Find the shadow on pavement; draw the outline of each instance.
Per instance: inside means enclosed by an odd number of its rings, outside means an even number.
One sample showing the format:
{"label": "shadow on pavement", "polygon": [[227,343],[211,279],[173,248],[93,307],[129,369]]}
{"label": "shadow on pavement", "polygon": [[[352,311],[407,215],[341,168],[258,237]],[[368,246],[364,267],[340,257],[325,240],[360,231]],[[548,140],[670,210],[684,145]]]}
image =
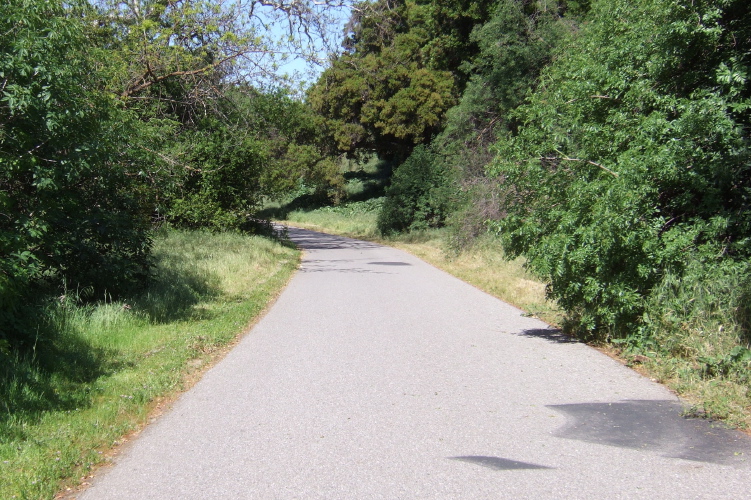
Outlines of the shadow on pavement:
{"label": "shadow on pavement", "polygon": [[515,334],[520,336],[541,338],[550,342],[564,344],[581,343],[578,339],[564,334],[561,330],[555,329],[528,329]]}
{"label": "shadow on pavement", "polygon": [[680,403],[668,400],[628,400],[614,403],[589,403],[554,405],[547,406],[566,415],[567,423],[553,434],[558,437],[618,447],[652,451],[667,457],[696,461],[751,467],[751,439],[740,432],[729,429],[716,422],[682,417],[683,409]]}
{"label": "shadow on pavement", "polygon": [[299,270],[304,273],[317,273],[322,272],[345,273],[378,274],[393,274],[393,273],[360,267],[345,267],[335,264],[337,262],[346,262],[348,261],[326,260],[306,260]]}
{"label": "shadow on pavement", "polygon": [[456,457],[450,457],[451,460],[461,461],[471,463],[495,470],[512,470],[535,469],[554,469],[551,467],[518,461],[492,456],[460,456]]}
{"label": "shadow on pavement", "polygon": [[286,230],[290,240],[303,250],[322,250],[345,249],[372,249],[379,248],[380,245],[364,241],[341,237],[318,232],[291,227]]}

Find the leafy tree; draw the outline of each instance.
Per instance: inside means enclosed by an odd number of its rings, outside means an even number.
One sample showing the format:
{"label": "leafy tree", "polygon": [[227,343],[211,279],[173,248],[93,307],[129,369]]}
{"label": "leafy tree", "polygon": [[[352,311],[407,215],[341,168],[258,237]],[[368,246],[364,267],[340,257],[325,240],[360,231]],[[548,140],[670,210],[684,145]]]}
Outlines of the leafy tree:
{"label": "leafy tree", "polygon": [[93,61],[87,56],[88,42],[82,25],[75,14],[80,5],[39,0],[12,0],[0,5],[0,209],[0,302],[0,337],[15,338],[26,334],[19,311],[30,286],[72,287],[116,294],[142,284],[147,275],[149,246],[148,220],[140,216],[137,189],[118,159],[122,138],[130,134],[129,117],[117,109],[112,98],[99,90],[103,86]]}
{"label": "leafy tree", "polygon": [[272,91],[254,91],[230,98],[236,117],[236,127],[248,130],[259,140],[264,142],[270,160],[261,173],[260,182],[264,197],[275,197],[282,196],[298,188],[301,182],[309,188],[313,188],[323,198],[336,198],[340,195],[343,179],[339,171],[339,164],[334,146],[324,132],[324,128],[321,117],[315,113],[309,105],[291,97],[285,91],[279,89]]}
{"label": "leafy tree", "polygon": [[489,6],[487,2],[465,1],[448,4],[437,1],[378,0],[358,4],[350,24],[350,33],[345,42],[346,51],[326,70],[310,93],[309,100],[314,109],[327,119],[332,135],[341,151],[352,153],[358,149],[375,150],[383,157],[400,161],[408,156],[414,146],[428,140],[441,130],[447,110],[454,105],[466,79],[459,70],[462,61],[473,55],[474,46],[469,39],[472,26],[486,17]]}
{"label": "leafy tree", "polygon": [[[570,9],[565,2],[504,0],[494,2],[382,1],[359,4],[345,43],[346,50],[323,75],[309,95],[312,106],[325,117],[339,149],[351,153],[361,150],[375,150],[379,156],[399,162],[408,156],[414,147],[438,136],[434,144],[439,171],[455,180],[458,170],[465,185],[484,184],[484,166],[493,157],[488,148],[496,139],[496,131],[515,126],[509,112],[522,103],[559,42],[576,26],[563,15],[571,9],[581,13],[585,8]],[[413,212],[406,224],[383,223],[390,231],[410,228],[413,223],[442,224],[446,214],[441,210],[441,216],[429,223]],[[383,221],[397,217],[389,211],[401,209],[386,202]]]}
{"label": "leafy tree", "polygon": [[450,209],[451,177],[437,155],[426,146],[418,145],[408,159],[393,173],[392,182],[386,192],[386,199],[379,214],[377,224],[380,231],[386,235],[398,232],[418,230],[442,226]]}
{"label": "leafy tree", "polygon": [[[336,183],[336,176],[321,151],[325,145],[301,143],[315,140],[309,131],[320,128],[301,123],[309,119],[300,105],[278,91],[258,91],[253,88],[278,80],[273,73],[283,51],[311,56],[331,34],[332,13],[345,5],[345,1],[327,0],[313,4],[290,1],[240,0],[166,2],[162,0],[97,0],[94,11],[87,12],[91,37],[107,55],[107,87],[138,118],[140,141],[132,141],[128,156],[135,159],[134,169],[149,185],[146,194],[153,203],[154,215],[188,227],[207,226],[222,228],[243,226],[264,197],[295,187],[302,177],[314,184]],[[275,41],[280,32],[288,34]]]}
{"label": "leafy tree", "polygon": [[177,2],[165,0],[91,0],[97,11],[88,14],[95,35],[103,46],[110,51],[113,89],[123,97],[141,97],[154,98],[175,91],[183,98],[182,105],[208,104],[217,82],[255,84],[265,81],[279,81],[275,69],[290,53],[316,60],[320,51],[329,48],[340,11],[348,8],[347,0],[324,0],[313,2],[301,2],[294,0],[186,0]]}
{"label": "leafy tree", "polygon": [[465,64],[471,75],[458,105],[449,111],[446,128],[440,142],[447,143],[454,141],[457,148],[475,148],[474,144],[488,145],[496,140],[496,131],[513,129],[517,126],[511,112],[522,103],[535,86],[541,70],[551,61],[554,52],[576,27],[576,22],[566,12],[565,4],[561,2],[522,2],[518,0],[500,0],[497,4],[489,21],[474,27],[469,39],[479,47],[477,55]]}
{"label": "leafy tree", "polygon": [[333,159],[321,134],[318,117],[303,103],[290,97],[285,90],[265,91],[244,87],[236,87],[229,90],[215,105],[216,111],[191,127],[185,127],[177,139],[182,147],[174,153],[180,162],[171,168],[179,180],[166,187],[163,194],[168,220],[174,224],[186,227],[243,228],[265,198],[275,198],[299,188],[300,183],[315,190],[321,198],[337,197],[342,181],[337,162]]}
{"label": "leafy tree", "polygon": [[[471,75],[458,104],[447,112],[446,126],[432,144],[449,167],[458,170],[464,204],[451,219],[455,242],[461,246],[469,243],[485,230],[485,220],[499,216],[502,210],[502,196],[495,182],[485,176],[485,168],[495,155],[490,149],[501,134],[519,126],[512,113],[535,88],[541,71],[551,60],[555,51],[576,29],[577,23],[568,5],[563,2],[534,2],[514,0],[502,0],[497,2],[490,19],[486,23],[474,26],[469,39],[478,46],[478,54],[464,65]],[[574,11],[581,14],[582,8]]]}
{"label": "leafy tree", "polygon": [[593,2],[591,22],[583,27],[580,35],[543,74],[540,89],[515,116],[523,126],[498,144],[498,156],[490,171],[502,181],[508,200],[506,217],[495,222],[510,255],[526,255],[530,266],[550,282],[549,292],[571,315],[583,335],[633,335],[642,316],[645,298],[665,275],[681,276],[690,260],[706,263],[748,258],[751,239],[748,132],[751,91],[748,81],[748,67],[751,50],[751,19],[747,2],[732,0],[713,2],[650,0],[609,0]]}
{"label": "leafy tree", "polygon": [[259,203],[260,191],[259,182],[260,172],[266,160],[263,145],[247,134],[213,121],[196,131],[184,134],[194,143],[185,161],[198,167],[188,170],[185,178],[179,188],[178,197],[173,200],[168,219],[177,225],[185,227],[194,227],[237,228],[246,223]]}

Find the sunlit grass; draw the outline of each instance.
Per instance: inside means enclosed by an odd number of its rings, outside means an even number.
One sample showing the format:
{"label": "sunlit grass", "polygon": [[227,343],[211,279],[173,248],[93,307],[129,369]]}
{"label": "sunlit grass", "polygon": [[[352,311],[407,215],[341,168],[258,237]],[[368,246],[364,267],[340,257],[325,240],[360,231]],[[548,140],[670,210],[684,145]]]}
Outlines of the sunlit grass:
{"label": "sunlit grass", "polygon": [[379,198],[362,202],[352,202],[332,207],[324,207],[313,210],[295,210],[288,213],[285,220],[286,223],[314,230],[318,229],[359,238],[372,239],[377,239],[379,236],[376,226],[377,215],[383,200]]}
{"label": "sunlit grass", "polygon": [[747,278],[741,266],[713,269],[710,273],[698,272],[689,264],[689,271],[680,277],[669,275],[653,290],[645,314],[653,331],[652,336],[635,346],[624,349],[623,354],[631,361],[638,359],[650,376],[673,388],[695,405],[692,412],[713,418],[722,419],[734,426],[751,429],[751,342],[748,329]]}
{"label": "sunlit grass", "polygon": [[141,427],[157,403],[183,389],[187,375],[208,364],[248,326],[286,282],[298,263],[297,252],[267,239],[230,233],[170,232],[157,237],[155,248],[157,280],[140,296],[114,302],[104,297],[95,305],[79,305],[75,293],[65,294],[49,304],[44,312],[46,338],[41,338],[34,354],[8,357],[0,390],[0,499],[23,498],[52,498],[63,485],[74,485],[126,434]]}

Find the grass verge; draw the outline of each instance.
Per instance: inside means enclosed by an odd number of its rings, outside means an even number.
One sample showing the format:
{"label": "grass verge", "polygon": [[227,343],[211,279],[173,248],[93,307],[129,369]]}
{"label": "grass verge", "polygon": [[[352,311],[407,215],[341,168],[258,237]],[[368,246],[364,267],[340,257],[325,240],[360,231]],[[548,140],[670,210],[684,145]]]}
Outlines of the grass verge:
{"label": "grass verge", "polygon": [[4,354],[0,383],[0,498],[52,498],[59,492],[77,485],[126,435],[142,427],[159,402],[185,389],[188,380],[214,359],[245,330],[286,283],[299,262],[297,251],[260,237],[235,234],[169,231],[157,237],[155,249],[157,280],[144,294],[122,302],[103,299],[95,305],[82,305],[73,292],[51,301],[43,311],[36,351],[26,356]]}

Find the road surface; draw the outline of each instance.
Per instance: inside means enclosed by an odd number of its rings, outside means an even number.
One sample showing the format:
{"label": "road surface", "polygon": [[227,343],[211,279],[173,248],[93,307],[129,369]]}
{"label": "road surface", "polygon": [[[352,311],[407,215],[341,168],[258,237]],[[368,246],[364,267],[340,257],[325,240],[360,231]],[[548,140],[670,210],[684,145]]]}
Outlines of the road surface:
{"label": "road surface", "polygon": [[116,458],[114,466],[103,469],[81,499],[381,499],[751,498],[751,445],[747,436],[700,421],[681,418],[681,404],[670,392],[591,348],[564,337],[541,322],[401,251],[369,243],[290,228],[289,236],[306,251],[301,268],[268,313],[218,365]]}

